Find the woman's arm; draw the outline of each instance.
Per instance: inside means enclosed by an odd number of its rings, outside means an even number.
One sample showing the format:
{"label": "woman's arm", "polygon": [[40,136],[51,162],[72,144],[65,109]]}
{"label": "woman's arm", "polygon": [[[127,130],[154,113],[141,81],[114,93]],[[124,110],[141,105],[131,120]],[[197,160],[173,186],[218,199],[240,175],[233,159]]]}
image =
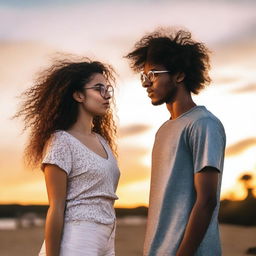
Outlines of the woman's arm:
{"label": "woman's arm", "polygon": [[67,175],[62,169],[55,165],[50,164],[46,164],[44,169],[46,186],[47,187],[47,191],[49,202],[49,208],[47,213],[45,229],[45,233],[46,255],[49,256],[59,256],[60,250],[60,245],[62,234],[64,218],[64,214],[66,198],[67,179]]}

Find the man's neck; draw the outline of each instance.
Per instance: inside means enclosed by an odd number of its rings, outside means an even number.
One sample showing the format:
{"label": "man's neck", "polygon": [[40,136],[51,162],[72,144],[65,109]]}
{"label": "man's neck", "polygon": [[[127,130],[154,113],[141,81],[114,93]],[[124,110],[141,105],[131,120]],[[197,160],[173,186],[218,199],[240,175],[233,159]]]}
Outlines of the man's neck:
{"label": "man's neck", "polygon": [[171,119],[173,120],[177,118],[184,113],[188,111],[192,108],[196,106],[196,105],[192,99],[191,94],[185,94],[181,95],[177,95],[175,102],[167,103],[166,106],[171,115]]}

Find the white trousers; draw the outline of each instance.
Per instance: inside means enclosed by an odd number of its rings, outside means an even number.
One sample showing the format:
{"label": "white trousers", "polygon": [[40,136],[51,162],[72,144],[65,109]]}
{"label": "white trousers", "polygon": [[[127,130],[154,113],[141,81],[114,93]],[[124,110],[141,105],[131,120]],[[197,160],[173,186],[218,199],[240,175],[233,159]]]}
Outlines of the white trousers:
{"label": "white trousers", "polygon": [[[72,222],[64,224],[62,239],[60,247],[60,256],[115,256],[115,235],[116,223],[108,225],[97,223],[85,221],[80,221],[78,222]],[[46,256],[45,240],[40,251],[39,256]]]}

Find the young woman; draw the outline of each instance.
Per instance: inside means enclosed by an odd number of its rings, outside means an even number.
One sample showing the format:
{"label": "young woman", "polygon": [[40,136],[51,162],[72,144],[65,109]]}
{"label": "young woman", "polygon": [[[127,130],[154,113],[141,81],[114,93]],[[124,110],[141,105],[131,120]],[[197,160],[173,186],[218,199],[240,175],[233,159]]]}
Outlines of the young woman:
{"label": "young woman", "polygon": [[25,129],[30,128],[31,132],[25,154],[27,162],[35,166],[40,165],[44,172],[49,202],[45,228],[45,240],[39,255],[56,256],[80,256],[115,255],[114,249],[115,227],[115,215],[113,204],[117,197],[115,193],[120,174],[114,154],[115,150],[114,139],[116,128],[110,107],[110,101],[113,95],[113,88],[109,83],[114,80],[112,68],[99,62],[87,60],[83,62],[57,62],[40,77],[35,85],[25,92],[26,99],[17,115],[24,117]]}

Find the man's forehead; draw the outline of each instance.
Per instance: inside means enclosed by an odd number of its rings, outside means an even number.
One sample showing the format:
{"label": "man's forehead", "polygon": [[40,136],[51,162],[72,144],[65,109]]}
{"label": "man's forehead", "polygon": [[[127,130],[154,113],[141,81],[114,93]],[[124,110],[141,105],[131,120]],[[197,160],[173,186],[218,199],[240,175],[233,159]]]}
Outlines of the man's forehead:
{"label": "man's forehead", "polygon": [[160,70],[164,68],[164,66],[160,64],[155,64],[146,62],[144,66],[144,72],[149,72],[151,70]]}

